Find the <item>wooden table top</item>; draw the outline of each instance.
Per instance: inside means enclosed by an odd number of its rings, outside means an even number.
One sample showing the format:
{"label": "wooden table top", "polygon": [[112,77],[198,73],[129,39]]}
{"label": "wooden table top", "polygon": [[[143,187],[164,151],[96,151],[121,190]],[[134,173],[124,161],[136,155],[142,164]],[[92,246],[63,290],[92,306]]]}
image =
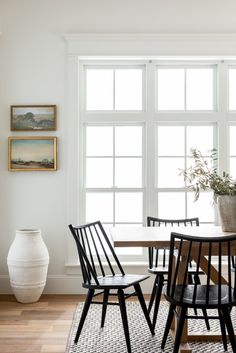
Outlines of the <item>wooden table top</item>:
{"label": "wooden table top", "polygon": [[170,236],[171,232],[182,233],[180,234],[199,236],[206,237],[220,237],[229,235],[236,234],[231,232],[223,232],[220,226],[206,225],[200,225],[199,227],[193,226],[173,227],[169,226],[163,227],[150,227],[130,226],[114,227],[110,228],[110,233],[113,243],[114,247],[149,247],[153,246],[164,247],[168,247],[170,243]]}

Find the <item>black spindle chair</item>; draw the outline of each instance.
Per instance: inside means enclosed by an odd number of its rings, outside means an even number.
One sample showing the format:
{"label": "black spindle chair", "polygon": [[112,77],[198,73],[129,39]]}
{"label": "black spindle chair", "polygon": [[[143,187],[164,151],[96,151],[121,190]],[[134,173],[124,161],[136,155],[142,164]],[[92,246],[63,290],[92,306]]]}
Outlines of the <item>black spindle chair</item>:
{"label": "black spindle chair", "polygon": [[[104,327],[107,305],[119,305],[122,319],[126,342],[128,352],[131,353],[131,348],[125,300],[133,295],[137,295],[140,304],[152,335],[154,335],[154,331],[140,286],[140,282],[145,280],[150,276],[142,275],[125,274],[125,273],[120,263],[105,231],[100,221],[80,226],[68,225],[76,243],[83,277],[83,287],[88,289],[86,301],[85,302],[74,342],[77,343],[85,321],[90,305],[91,304],[100,304],[103,306],[102,310],[101,327]],[[109,302],[109,297],[114,295],[118,297],[118,302],[113,301]],[[123,291],[132,286],[134,287],[134,292],[130,293],[126,293]],[[103,299],[99,301],[92,300],[93,298],[102,294]]]}
{"label": "black spindle chair", "polygon": [[[155,329],[161,297],[162,289],[168,273],[168,268],[169,248],[158,249],[154,247],[149,247],[148,251],[149,257],[149,272],[156,275],[153,285],[152,292],[148,308],[149,314],[151,311],[154,303],[153,321],[153,325],[154,329]],[[147,226],[151,227],[172,226],[199,226],[199,218],[175,219],[164,219],[153,217],[147,216]],[[196,273],[194,267],[192,267],[192,263],[190,261],[189,265],[188,278],[189,283],[193,283],[193,281],[200,283],[199,277]],[[205,317],[205,321],[207,329],[210,330],[209,322],[207,318],[207,312],[203,309],[203,314]],[[195,311],[196,315],[197,313],[196,309]],[[203,274],[203,272],[200,273]]]}
{"label": "black spindle chair", "polygon": [[[233,352],[236,353],[236,343],[230,314],[232,307],[236,305],[236,290],[235,286],[236,272],[231,272],[231,262],[236,246],[236,235],[227,236],[215,238],[211,237],[192,236],[179,234],[172,232],[171,239],[169,259],[169,268],[167,286],[164,287],[164,295],[170,306],[162,342],[161,349],[164,349],[167,338],[174,315],[176,315],[178,319],[173,353],[178,353],[182,335],[185,319],[189,318],[194,319],[203,319],[203,316],[188,315],[187,308],[212,309],[216,309],[216,315],[208,316],[211,319],[219,319],[221,328],[223,345],[225,350],[227,349],[226,327],[228,333]],[[206,284],[195,283],[189,285],[187,279],[188,275],[189,261],[194,260],[196,264],[196,274],[200,273],[201,261],[204,257],[208,262],[206,277]],[[213,285],[213,279],[218,283]],[[215,272],[217,277],[212,278]],[[213,271],[212,265],[216,271]]]}

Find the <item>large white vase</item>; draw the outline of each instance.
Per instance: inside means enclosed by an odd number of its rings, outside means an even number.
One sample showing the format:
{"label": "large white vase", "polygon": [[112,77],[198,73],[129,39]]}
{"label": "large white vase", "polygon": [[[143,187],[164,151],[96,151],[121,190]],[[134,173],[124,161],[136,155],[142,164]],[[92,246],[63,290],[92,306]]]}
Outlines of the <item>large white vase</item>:
{"label": "large white vase", "polygon": [[24,229],[20,230],[17,230],[15,238],[9,250],[7,261],[11,286],[14,294],[18,302],[25,303],[32,303],[38,301],[42,293],[46,283],[47,273],[49,261],[49,256],[47,248],[42,238],[40,230],[28,229]]}

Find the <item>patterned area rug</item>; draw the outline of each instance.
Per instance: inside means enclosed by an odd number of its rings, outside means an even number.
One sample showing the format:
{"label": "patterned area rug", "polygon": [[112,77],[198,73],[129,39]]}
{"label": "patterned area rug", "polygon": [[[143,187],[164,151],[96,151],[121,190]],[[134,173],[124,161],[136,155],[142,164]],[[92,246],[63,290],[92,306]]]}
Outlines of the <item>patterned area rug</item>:
{"label": "patterned area rug", "polygon": [[[100,328],[101,314],[102,305],[91,305],[90,309],[88,314],[80,337],[77,345],[74,344],[74,339],[77,329],[83,304],[80,304],[76,310],[67,346],[66,353],[127,353],[126,345],[120,313],[118,306],[108,306],[106,317],[105,325],[103,329]],[[152,336],[143,315],[138,302],[127,302],[127,310],[131,342],[132,353],[161,353],[161,342],[166,320],[168,309],[168,303],[162,302],[159,309],[158,318],[155,331],[155,336]],[[223,345],[221,342],[191,342],[191,347],[195,353],[224,353]],[[207,331],[203,320],[190,320],[189,328],[191,332],[202,332]],[[171,353],[173,349],[173,340],[169,337],[166,344],[165,353]],[[217,320],[210,320],[211,331],[221,331]],[[235,329],[236,327],[235,307],[232,311],[232,316]],[[228,352],[232,352],[230,344],[228,344]]]}

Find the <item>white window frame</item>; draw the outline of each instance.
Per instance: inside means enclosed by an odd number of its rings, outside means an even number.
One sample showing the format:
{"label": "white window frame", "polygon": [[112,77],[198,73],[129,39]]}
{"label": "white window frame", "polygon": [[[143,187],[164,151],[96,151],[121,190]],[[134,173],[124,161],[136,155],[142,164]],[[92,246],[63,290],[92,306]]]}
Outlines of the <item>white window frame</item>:
{"label": "white window frame", "polygon": [[[79,65],[80,76],[82,79],[80,83],[83,93],[80,98],[81,106],[80,114],[81,120],[81,131],[83,131],[83,136],[80,137],[83,141],[80,147],[80,161],[83,161],[82,166],[80,169],[80,184],[82,187],[80,201],[80,220],[85,223],[86,193],[86,189],[89,191],[99,192],[100,191],[116,193],[117,192],[142,192],[143,196],[143,219],[145,218],[144,211],[147,197],[146,196],[146,176],[144,171],[146,170],[146,152],[145,148],[146,144],[146,138],[145,117],[147,113],[146,110],[146,62],[120,60],[110,61],[99,60],[98,62],[89,60],[82,60]],[[117,187],[109,188],[85,188],[85,161],[86,157],[84,153],[86,147],[85,134],[85,126],[142,126],[142,139],[143,143],[142,148],[142,187],[138,188],[123,188]],[[99,69],[97,68],[106,69],[117,69],[121,68],[128,69],[132,69],[141,68],[142,70],[143,91],[142,100],[142,110],[135,110],[121,111],[115,110],[111,111],[107,110],[103,111],[94,111],[86,110],[86,99],[85,95],[86,89],[86,68]],[[135,262],[142,261],[145,255],[146,251],[144,248],[141,255],[131,255],[125,256],[119,255],[119,258],[124,261],[130,261]],[[129,224],[126,221],[119,224]],[[115,208],[113,204],[114,211],[115,213]],[[133,224],[136,222],[130,222]]]}
{"label": "white window frame", "polygon": [[231,69],[235,69],[236,71],[236,63],[231,63],[228,65],[227,76],[227,113],[230,114],[236,114],[236,109],[234,110],[230,110],[229,107],[229,93],[230,89],[229,84],[229,70]]}
{"label": "white window frame", "polygon": [[[186,141],[186,128],[192,126],[209,126],[213,127],[213,148],[217,148],[218,144],[217,138],[218,134],[217,133],[218,131],[216,123],[212,122],[169,122],[169,121],[165,123],[164,122],[160,122],[156,124],[156,136],[157,134],[157,130],[159,126],[180,126],[184,127],[185,131],[184,136],[185,134],[184,149],[184,158],[185,164],[184,168],[188,167],[187,166],[187,158],[190,157],[187,150]],[[184,193],[185,197],[185,205],[184,218],[189,218],[188,211],[188,196],[191,192],[187,187],[185,182],[185,186],[181,187],[159,187],[157,183],[158,160],[158,154],[157,139],[156,137],[155,150],[156,169],[155,172],[156,177],[155,180],[156,196],[158,199],[158,193],[161,192],[179,192]],[[158,214],[159,213],[158,204],[156,206],[156,214]],[[212,224],[212,222],[204,222],[200,220],[201,223],[206,224]],[[214,210],[215,214],[215,221],[217,218],[217,214],[216,209]],[[174,155],[172,156],[167,156],[171,158],[180,157]],[[203,191],[206,192],[208,191]]]}
{"label": "white window frame", "polygon": [[[86,103],[85,96],[83,96],[83,111],[88,114],[91,113],[97,114],[99,113],[103,114],[110,113],[119,113],[123,114],[124,113],[137,112],[137,113],[141,112],[145,112],[146,108],[146,93],[145,86],[146,78],[145,71],[146,73],[145,67],[145,63],[128,62],[123,60],[124,61],[117,61],[113,62],[105,61],[92,62],[86,61],[85,62],[81,61],[82,68],[83,74],[83,81],[85,84],[84,88],[84,92],[86,92],[86,69],[109,69],[113,70],[113,110],[98,110],[100,111],[92,110],[86,110]],[[142,69],[142,88],[143,86],[142,95],[142,110],[115,110],[115,69]]]}
{"label": "white window frame", "polygon": [[[229,121],[236,122],[236,114],[232,112],[227,113],[227,69],[229,65],[235,65],[236,59],[236,35],[230,34],[103,34],[88,34],[69,34],[63,35],[67,42],[67,97],[66,126],[63,121],[61,126],[67,128],[67,137],[65,147],[67,158],[66,164],[67,182],[66,192],[67,196],[67,223],[79,223],[81,210],[79,201],[81,197],[81,191],[80,168],[78,152],[81,153],[81,103],[78,99],[81,88],[78,78],[81,74],[78,64],[83,60],[89,58],[103,59],[107,58],[114,60],[122,57],[132,61],[149,62],[150,66],[147,71],[147,90],[150,94],[146,98],[147,103],[146,112],[148,116],[146,126],[147,134],[151,137],[147,143],[147,163],[155,162],[154,155],[149,147],[154,143],[154,134],[153,129],[156,123],[170,121],[174,122],[193,121],[204,121],[216,123],[218,128],[219,160],[219,172],[226,170],[227,165],[228,151],[226,144],[228,133],[227,125]],[[155,96],[151,94],[150,88],[154,87],[153,70],[149,68],[164,61],[165,63],[176,62],[195,62],[218,63],[217,78],[218,76],[217,111],[202,113],[177,112],[165,113],[157,112],[151,107],[155,106]],[[78,259],[73,240],[68,235],[68,230],[65,224],[68,249],[66,264],[67,273],[77,273]],[[146,196],[150,203],[145,207],[148,215],[153,207],[153,191],[155,191],[153,174],[148,172],[147,181],[151,186]],[[130,116],[130,121],[143,121],[143,112],[135,113]],[[110,117],[108,112],[105,118],[108,122]]]}
{"label": "white window frame", "polygon": [[[227,169],[226,169],[231,175],[230,170],[230,159],[233,158],[236,160],[236,154],[231,154],[230,147],[230,127],[236,127],[236,121],[229,121],[227,128],[228,141],[227,148],[227,156],[228,154],[227,161]],[[232,177],[236,179],[236,175],[232,175]]]}
{"label": "white window frame", "polygon": [[[217,103],[217,69],[218,63],[214,63],[198,62],[191,63],[187,62],[179,62],[174,65],[170,63],[169,65],[166,63],[158,63],[156,67],[156,83],[158,79],[158,68],[163,69],[161,68],[168,69],[183,69],[184,71],[184,109],[182,110],[162,110],[158,109],[158,97],[156,93],[156,105],[155,103],[157,113],[174,113],[172,112],[185,114],[188,113],[204,113],[202,112],[209,113],[216,112],[218,104]],[[186,108],[187,104],[187,97],[186,99],[187,94],[186,83],[187,85],[186,78],[186,70],[189,69],[196,69],[198,68],[213,69],[213,108],[212,110],[190,110]],[[157,87],[157,82],[156,85]]]}
{"label": "white window frame", "polygon": [[[93,123],[86,123],[84,120],[83,124],[84,136],[85,136],[84,140],[82,153],[81,157],[83,162],[83,170],[81,169],[83,189],[83,199],[82,203],[85,207],[82,207],[83,213],[83,220],[85,220],[85,213],[84,213],[86,206],[86,192],[110,192],[114,194],[118,192],[143,192],[143,205],[146,198],[144,185],[146,184],[145,179],[145,174],[144,172],[146,168],[145,151],[145,135],[144,131],[145,127],[143,123],[125,123],[117,122],[119,123],[114,122],[106,123],[101,122]],[[87,126],[92,126],[96,127],[103,126],[108,126],[114,128],[120,126],[137,126],[142,127],[142,155],[137,157],[142,159],[142,186],[138,187],[118,187],[114,185],[110,188],[90,187],[86,187],[85,183],[86,179],[86,159],[87,157],[85,153],[86,149],[86,134],[85,130]],[[112,223],[114,227],[114,222],[115,216],[114,214],[115,210],[115,206],[113,203],[113,222],[104,222],[104,224],[108,223],[108,224]],[[130,224],[130,223],[139,225],[141,222],[119,222],[119,224]],[[114,155],[114,145],[115,141],[113,138],[113,155],[110,157],[113,159],[119,158]],[[114,177],[114,171],[115,163],[113,163],[113,179]],[[131,158],[135,158],[134,156],[130,156]],[[97,157],[102,159],[102,156]],[[124,157],[129,158],[129,155]]]}
{"label": "white window frame", "polygon": [[[156,139],[156,124],[162,124],[159,121],[159,115],[164,111],[157,111],[155,101],[147,101],[144,105],[148,108],[140,112],[126,111],[116,112],[118,111],[86,111],[86,100],[85,93],[81,94],[82,103],[81,101],[82,110],[80,111],[81,123],[92,126],[95,125],[113,126],[118,125],[131,125],[127,121],[131,120],[133,125],[144,124],[144,128],[150,125],[154,133],[154,138],[152,143],[149,142],[149,150],[152,150],[154,154],[154,163],[150,163],[143,155],[143,170],[151,170],[150,174],[154,175],[154,184],[143,175],[143,224],[146,224],[146,219],[147,215],[153,215],[158,214],[158,193],[162,191],[170,192],[176,191],[185,193],[185,203],[187,203],[187,188],[157,188],[155,181],[156,165],[155,147]],[[109,65],[105,62],[101,61],[100,62],[81,61],[80,66],[82,80],[81,85],[86,91],[86,68],[99,68],[99,64],[102,69],[109,68],[115,69],[120,67],[131,68],[136,68],[137,63],[122,61],[118,61]],[[143,76],[152,77],[147,84],[143,86],[143,92],[149,89],[150,95],[156,97],[157,68],[160,67],[160,63],[153,61],[151,62],[144,62],[137,67],[145,67]],[[80,159],[83,163],[84,173],[81,169],[82,187],[81,218],[83,224],[85,221],[85,195],[86,193],[84,184],[85,170],[85,158],[84,154],[85,148],[85,140],[81,151],[82,153]],[[179,62],[177,67],[186,68],[210,67],[214,69],[214,78],[216,75],[216,63],[211,64],[207,64],[203,62],[191,64],[184,62]],[[203,113],[207,114],[216,113],[216,110],[208,112],[198,111],[184,111],[186,117],[186,113],[193,115],[197,121],[196,116],[201,117]],[[179,116],[179,111],[165,112],[164,113],[166,119],[171,116],[166,124],[173,125],[171,121],[173,116]],[[195,122],[175,122],[174,125],[209,125],[209,123],[203,122],[193,123]],[[143,256],[130,256],[128,258],[124,256],[124,260],[129,261],[140,261]],[[123,191],[131,192],[141,190],[139,189],[124,188]],[[101,191],[101,189],[92,188],[87,190],[96,192]],[[102,189],[105,191],[114,192],[119,190],[118,189]],[[145,140],[143,137],[143,151],[145,151]],[[142,136],[149,135],[146,128],[146,132]],[[187,207],[185,204],[185,216],[187,213]],[[143,154],[148,157],[148,145],[147,148],[147,153]],[[177,66],[172,64],[169,66],[172,68]],[[156,112],[154,116],[149,112]],[[146,249],[144,249],[143,255],[146,254]],[[145,102],[145,95],[143,95],[143,101]],[[165,67],[169,67],[166,63]],[[152,170],[149,166],[153,166]],[[216,92],[217,87],[214,88]]]}

